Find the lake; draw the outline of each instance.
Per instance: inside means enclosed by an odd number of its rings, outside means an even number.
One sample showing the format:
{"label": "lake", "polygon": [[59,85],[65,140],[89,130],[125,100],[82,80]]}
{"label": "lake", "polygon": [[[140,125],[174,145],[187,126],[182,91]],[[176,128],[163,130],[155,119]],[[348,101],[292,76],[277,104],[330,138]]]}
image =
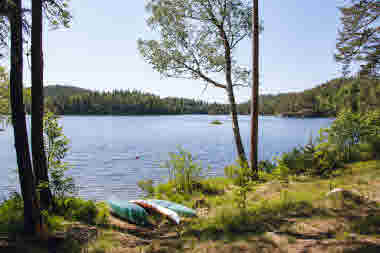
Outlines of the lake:
{"label": "lake", "polygon": [[[169,152],[176,152],[178,145],[190,152],[199,159],[204,167],[211,166],[210,176],[219,176],[224,174],[224,167],[234,162],[236,158],[236,153],[233,139],[231,118],[227,115],[181,115],[177,116],[65,116],[60,119],[66,136],[70,139],[71,148],[66,160],[73,167],[69,172],[80,187],[79,195],[88,199],[103,200],[112,195],[125,199],[137,198],[141,193],[136,184],[141,179],[152,179],[156,182],[162,180],[167,174],[167,169],[160,166],[169,158]],[[259,119],[260,128],[259,135],[259,159],[269,159],[293,148],[307,143],[311,136],[317,136],[320,128],[329,126],[333,119],[300,119],[263,116]],[[18,178],[15,172],[16,164],[16,157],[13,145],[13,134],[10,127],[4,132],[0,132],[0,193],[5,196],[10,192],[18,189]],[[241,132],[247,155],[249,155],[250,123],[250,116],[239,116]],[[210,125],[213,120],[220,120],[223,125]]]}

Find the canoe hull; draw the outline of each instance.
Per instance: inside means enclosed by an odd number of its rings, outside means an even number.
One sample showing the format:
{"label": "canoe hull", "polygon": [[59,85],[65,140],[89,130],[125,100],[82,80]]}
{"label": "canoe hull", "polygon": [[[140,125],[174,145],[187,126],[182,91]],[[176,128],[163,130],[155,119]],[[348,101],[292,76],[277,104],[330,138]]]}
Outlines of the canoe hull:
{"label": "canoe hull", "polygon": [[197,215],[196,211],[185,206],[169,201],[165,200],[151,199],[148,201],[150,201],[161,206],[173,211],[177,213],[182,216],[189,217],[196,217]]}
{"label": "canoe hull", "polygon": [[178,225],[180,223],[180,219],[179,215],[175,212],[167,208],[161,206],[151,201],[147,200],[131,200],[130,203],[133,203],[138,205],[147,210],[150,210],[154,212],[159,213],[164,216],[166,217],[173,222]]}
{"label": "canoe hull", "polygon": [[114,199],[110,200],[107,201],[107,202],[111,209],[111,212],[115,214],[119,217],[128,221],[135,224],[145,226],[150,224],[148,220],[148,214],[145,210],[145,209],[138,205],[131,203],[127,201],[123,201]]}

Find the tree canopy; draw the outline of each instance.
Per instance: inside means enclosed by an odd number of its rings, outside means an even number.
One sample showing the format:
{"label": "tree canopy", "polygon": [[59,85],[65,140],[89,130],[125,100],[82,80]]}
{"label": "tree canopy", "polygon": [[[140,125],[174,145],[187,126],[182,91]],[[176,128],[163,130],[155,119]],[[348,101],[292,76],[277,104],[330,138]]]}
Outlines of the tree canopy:
{"label": "tree canopy", "polygon": [[[234,92],[234,86],[247,86],[250,82],[250,69],[239,65],[234,52],[241,41],[249,37],[252,32],[252,9],[251,1],[243,0],[149,0],[146,8],[151,15],[147,22],[149,26],[160,34],[160,40],[138,40],[138,48],[145,61],[151,64],[155,70],[165,77],[183,78],[203,81],[207,85],[225,89],[229,101],[232,120],[232,125],[238,157],[242,161],[246,161],[245,151],[242,143],[237,115],[238,115]],[[220,78],[224,73],[224,79]]]}
{"label": "tree canopy", "polygon": [[380,2],[377,0],[350,0],[346,5],[340,8],[342,28],[339,31],[336,47],[338,52],[334,55],[337,62],[343,63],[343,69],[345,73],[347,72],[349,67],[352,62],[357,62],[362,63],[361,68],[361,74],[373,76],[379,74],[380,68]]}
{"label": "tree canopy", "polygon": [[[239,42],[251,35],[251,23],[252,7],[249,1],[188,0],[175,0],[173,1],[162,0],[158,1],[150,1],[146,8],[153,14],[147,21],[149,26],[154,30],[160,33],[160,41],[154,40],[146,40],[138,39],[138,45],[139,51],[146,61],[152,65],[154,69],[166,77],[172,77],[201,80],[209,84],[222,88],[227,88],[226,84],[215,79],[213,79],[211,74],[216,74],[226,71],[225,42],[232,51],[236,48]],[[235,85],[242,84],[246,85],[249,81],[249,75],[250,71],[246,68],[239,66],[233,54],[231,56],[233,84]]]}

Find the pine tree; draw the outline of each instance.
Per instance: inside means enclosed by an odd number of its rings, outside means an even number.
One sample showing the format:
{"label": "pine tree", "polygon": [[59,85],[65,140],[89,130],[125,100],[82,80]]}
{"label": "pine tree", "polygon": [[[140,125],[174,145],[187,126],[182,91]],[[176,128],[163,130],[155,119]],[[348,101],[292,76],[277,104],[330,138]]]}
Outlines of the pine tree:
{"label": "pine tree", "polygon": [[380,14],[380,4],[379,0],[352,0],[345,6],[340,8],[342,28],[339,31],[336,47],[337,51],[335,58],[337,62],[342,63],[344,74],[348,74],[350,65],[354,62],[362,63],[361,68],[361,74],[372,76],[379,74],[380,68],[380,28],[379,24]]}

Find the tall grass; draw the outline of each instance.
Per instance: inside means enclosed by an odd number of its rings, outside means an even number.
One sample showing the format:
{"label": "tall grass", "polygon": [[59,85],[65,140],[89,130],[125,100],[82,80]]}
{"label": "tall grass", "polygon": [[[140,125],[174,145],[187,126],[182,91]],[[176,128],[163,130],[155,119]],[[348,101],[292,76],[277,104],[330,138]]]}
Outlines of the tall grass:
{"label": "tall grass", "polygon": [[190,194],[194,192],[197,188],[197,186],[202,178],[202,174],[203,170],[200,164],[196,162],[192,154],[180,148],[178,153],[170,153],[170,160],[165,163],[164,165],[168,170],[169,181],[173,182],[176,188],[176,191],[181,193]]}

